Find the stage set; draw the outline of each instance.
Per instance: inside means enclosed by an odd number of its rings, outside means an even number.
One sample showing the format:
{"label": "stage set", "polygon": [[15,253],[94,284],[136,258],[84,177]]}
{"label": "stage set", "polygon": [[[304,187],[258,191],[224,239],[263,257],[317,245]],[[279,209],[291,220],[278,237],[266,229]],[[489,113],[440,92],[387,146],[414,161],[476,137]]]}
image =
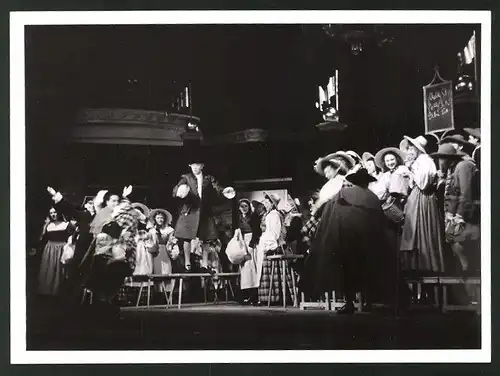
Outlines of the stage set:
{"label": "stage set", "polygon": [[[469,161],[476,174],[480,167],[478,146],[464,140],[466,129],[479,131],[480,28],[471,25],[383,26],[331,25],[208,26],[60,27],[57,31],[48,26],[27,26],[27,195],[27,342],[28,350],[343,349],[480,349],[481,291],[480,249],[468,259],[450,249],[455,240],[445,236],[445,204],[435,197],[446,197],[455,175],[438,160],[447,157]],[[356,189],[358,182],[346,184],[322,202],[328,167],[345,168],[343,179],[366,170],[369,160],[374,165],[362,194],[375,201],[379,212],[388,198],[368,193],[368,184],[393,171],[386,160],[375,166],[389,148],[409,177],[415,175],[406,151],[413,147],[429,166],[429,187],[424,189],[412,181],[411,189],[397,197],[404,218],[403,206],[415,197],[433,207],[429,236],[418,245],[428,252],[422,257],[419,249],[399,249],[404,227],[401,221],[380,230],[380,237],[391,231],[393,253],[381,251],[376,243],[371,250],[383,252],[392,282],[390,297],[368,302],[361,287],[352,298],[333,288],[304,293],[302,271],[315,247],[309,231],[300,229],[310,223],[320,233],[332,201]],[[116,198],[125,208],[140,208],[142,218],[134,229],[157,236],[164,250],[170,249],[152,215],[160,208],[179,243],[175,257],[168,253],[168,272],[151,264],[148,272],[134,257],[135,271],[126,277],[126,284],[105,299],[83,282],[77,301],[39,295],[39,285],[48,267],[39,231],[50,207],[63,202],[85,212],[85,204],[96,199],[98,191],[115,192],[131,184],[133,191]],[[200,161],[219,186],[234,189],[235,194],[213,208],[215,238],[206,239],[215,258],[192,267],[181,245],[202,235],[182,236],[176,223],[189,214],[194,201],[184,201],[176,184]],[[224,250],[244,221],[249,234],[261,231],[262,238],[249,247],[267,252],[253,293],[242,294],[242,264],[230,262]],[[314,217],[297,228],[298,238],[262,240],[272,226],[272,212],[291,235],[293,216]],[[242,213],[241,202],[254,209],[263,202],[265,209],[255,227]],[[418,260],[415,274],[401,269],[405,252]],[[206,182],[193,183],[192,196],[202,203]],[[101,233],[96,232],[85,248],[87,258],[93,259],[96,240]],[[60,46],[49,63],[44,56],[49,43]],[[57,261],[57,271],[63,281],[72,277]],[[64,70],[50,70],[49,65],[66,58]],[[463,217],[454,215],[451,224],[463,229]],[[168,41],[170,54],[156,54],[164,48],[158,40]],[[271,286],[261,295],[264,274]],[[203,150],[203,162],[192,156],[197,149]],[[77,222],[80,238],[84,224]],[[53,219],[48,218],[42,236]],[[470,201],[479,206],[479,197]]]}

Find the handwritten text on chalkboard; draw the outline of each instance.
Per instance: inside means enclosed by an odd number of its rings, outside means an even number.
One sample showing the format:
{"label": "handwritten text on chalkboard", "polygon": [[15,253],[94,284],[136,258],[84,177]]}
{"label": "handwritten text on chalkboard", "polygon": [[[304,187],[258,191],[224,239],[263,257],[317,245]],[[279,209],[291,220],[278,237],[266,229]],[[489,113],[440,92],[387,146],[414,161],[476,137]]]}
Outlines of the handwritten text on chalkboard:
{"label": "handwritten text on chalkboard", "polygon": [[439,116],[445,115],[451,112],[452,100],[452,94],[451,89],[446,87],[442,87],[437,91],[432,91],[428,94],[427,101],[427,115],[429,121]]}
{"label": "handwritten text on chalkboard", "polygon": [[426,133],[440,131],[454,128],[453,121],[453,94],[451,81],[446,81],[435,85],[430,85],[423,87],[424,95],[424,112]]}

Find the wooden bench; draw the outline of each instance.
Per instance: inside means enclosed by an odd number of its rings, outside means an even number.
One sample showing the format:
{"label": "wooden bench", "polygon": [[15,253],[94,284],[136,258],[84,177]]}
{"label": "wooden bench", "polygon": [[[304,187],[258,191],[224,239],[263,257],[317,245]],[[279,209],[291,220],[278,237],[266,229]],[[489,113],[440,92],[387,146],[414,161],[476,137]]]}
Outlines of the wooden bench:
{"label": "wooden bench", "polygon": [[[139,275],[133,276],[133,281],[141,283],[136,306],[139,306],[140,299],[145,286],[147,289],[147,307],[150,307],[151,285],[156,282],[162,285],[167,308],[173,304],[173,294],[178,280],[179,281],[178,296],[178,301],[177,305],[180,309],[182,305],[182,296],[185,279],[195,278],[199,278],[203,281],[204,295],[204,302],[207,303],[207,278],[214,280],[220,279],[222,281],[226,291],[226,301],[228,301],[228,284],[234,297],[234,292],[230,283],[231,278],[239,277],[240,273],[217,273],[213,274],[209,273],[174,273],[170,274],[161,274]],[[166,282],[173,281],[172,291],[168,292],[166,286]],[[214,302],[217,302],[217,293],[216,298]]]}
{"label": "wooden bench", "polygon": [[[341,308],[345,305],[345,301],[340,301],[334,290],[330,293],[326,292],[322,301],[318,302],[305,302],[305,294],[301,292],[301,299],[300,308],[301,310],[312,309],[321,309],[329,311],[334,311],[339,308]],[[362,294],[358,293],[356,301],[354,303],[354,308],[361,312],[363,307],[361,295]]]}
{"label": "wooden bench", "polygon": [[446,311],[467,310],[480,311],[480,304],[472,304],[470,303],[466,305],[450,304],[448,302],[448,294],[447,287],[454,285],[460,285],[469,284],[474,285],[477,289],[480,294],[481,283],[481,279],[478,277],[459,277],[443,276],[439,278],[438,284],[442,291],[441,308],[443,312]]}
{"label": "wooden bench", "polygon": [[410,278],[405,280],[406,283],[416,285],[416,293],[417,297],[421,293],[422,285],[433,285],[434,289],[435,299],[432,305],[436,308],[438,308],[443,312],[448,311],[467,310],[480,311],[480,304],[465,304],[467,305],[451,304],[448,303],[448,290],[447,288],[453,285],[459,285],[470,284],[475,286],[480,292],[481,281],[479,277],[469,277],[447,276],[424,276],[417,278]]}

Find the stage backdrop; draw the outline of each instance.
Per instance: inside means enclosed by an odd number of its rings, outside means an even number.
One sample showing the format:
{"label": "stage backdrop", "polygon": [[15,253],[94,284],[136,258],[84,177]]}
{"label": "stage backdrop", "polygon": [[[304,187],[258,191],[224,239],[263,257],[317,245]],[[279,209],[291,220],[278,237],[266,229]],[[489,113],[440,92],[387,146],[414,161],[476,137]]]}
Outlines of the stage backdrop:
{"label": "stage backdrop", "polygon": [[290,202],[291,198],[288,193],[288,189],[280,189],[276,190],[260,190],[245,192],[238,192],[238,199],[245,198],[249,199],[250,201],[255,200],[261,202],[264,200],[264,193],[274,194],[280,198],[280,202],[278,206],[278,210],[283,210],[287,212],[289,211],[291,207]]}

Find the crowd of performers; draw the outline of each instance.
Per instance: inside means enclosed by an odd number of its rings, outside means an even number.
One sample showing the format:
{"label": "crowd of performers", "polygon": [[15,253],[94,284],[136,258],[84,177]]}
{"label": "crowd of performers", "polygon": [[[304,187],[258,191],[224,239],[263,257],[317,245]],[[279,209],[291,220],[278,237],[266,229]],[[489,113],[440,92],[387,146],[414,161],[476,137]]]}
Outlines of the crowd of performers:
{"label": "crowd of performers", "polygon": [[[269,289],[275,289],[271,303],[278,303],[282,296],[279,270],[271,279],[271,264],[266,256],[288,252],[306,256],[290,265],[298,277],[300,290],[313,300],[332,290],[343,292],[346,303],[339,313],[353,313],[356,293],[361,292],[368,310],[373,302],[392,302],[396,294],[403,298],[413,296],[399,277],[406,272],[429,274],[457,273],[464,278],[480,271],[480,200],[479,181],[480,129],[465,129],[469,134],[468,140],[459,132],[450,132],[441,138],[437,152],[427,153],[428,138],[421,136],[414,138],[405,136],[398,147],[387,147],[373,154],[368,152],[338,151],[318,159],[314,164],[314,170],[328,181],[317,192],[299,196],[284,203],[275,194],[266,194],[262,203],[243,198],[238,201],[238,220],[223,234],[217,227],[213,209],[219,199],[234,199],[237,194],[233,188],[221,186],[214,177],[203,173],[204,157],[192,154],[189,173],[182,176],[172,192],[179,202],[177,219],[164,209],[150,209],[128,199],[133,187],[126,187],[121,194],[103,190],[81,208],[75,208],[54,188],[47,189],[54,203],[42,232],[43,247],[38,278],[38,293],[47,296],[81,297],[83,288],[93,292],[95,303],[112,304],[123,284],[133,285],[132,275],[202,272],[215,273],[222,271],[221,260],[226,245],[236,231],[246,245],[246,255],[232,270],[240,270],[241,303],[255,305],[268,304]],[[432,292],[424,289],[420,299],[426,300]]]}

